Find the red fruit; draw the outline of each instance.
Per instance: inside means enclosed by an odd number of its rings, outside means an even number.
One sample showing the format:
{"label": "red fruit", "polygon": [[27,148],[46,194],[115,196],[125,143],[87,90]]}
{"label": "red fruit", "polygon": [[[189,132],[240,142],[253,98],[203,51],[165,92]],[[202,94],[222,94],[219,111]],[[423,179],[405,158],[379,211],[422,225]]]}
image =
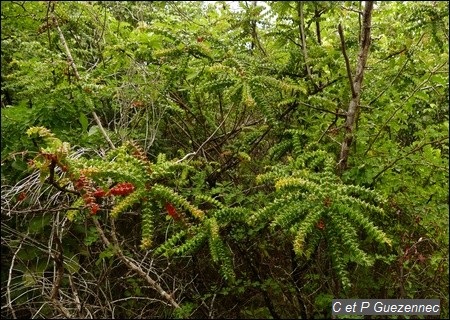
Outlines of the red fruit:
{"label": "red fruit", "polygon": [[93,193],[94,197],[104,197],[106,193],[105,192],[102,188],[99,188]]}
{"label": "red fruit", "polygon": [[18,201],[17,199],[18,202],[25,200],[27,196],[25,192],[21,192],[18,197]]}
{"label": "red fruit", "polygon": [[114,195],[127,195],[133,192],[135,188],[133,184],[128,182],[124,182],[122,183],[118,183],[115,187],[110,190],[110,193]]}
{"label": "red fruit", "polygon": [[130,105],[133,107],[143,107],[144,105],[145,104],[141,101],[135,101]]}
{"label": "red fruit", "polygon": [[321,230],[323,230],[325,228],[325,224],[323,219],[320,219],[318,223],[316,225],[317,228]]}
{"label": "red fruit", "polygon": [[29,161],[27,162],[28,166],[32,168],[33,166],[34,168],[35,162],[33,159],[29,159],[31,160],[27,160]]}
{"label": "red fruit", "polygon": [[83,174],[75,183],[75,187],[78,191],[79,190],[83,189],[86,184],[87,184],[86,178]]}
{"label": "red fruit", "polygon": [[90,204],[95,202],[95,198],[91,196],[87,195],[85,195],[83,196],[85,203]]}
{"label": "red fruit", "polygon": [[197,42],[200,42],[198,43],[203,42],[204,38],[202,37],[199,37],[197,38]]}
{"label": "red fruit", "polygon": [[99,205],[95,203],[91,206],[91,215],[95,215],[97,212],[99,208]]}
{"label": "red fruit", "polygon": [[179,216],[176,211],[175,207],[171,204],[170,203],[166,203],[165,207],[169,215],[173,217],[172,218],[176,221],[179,220]]}

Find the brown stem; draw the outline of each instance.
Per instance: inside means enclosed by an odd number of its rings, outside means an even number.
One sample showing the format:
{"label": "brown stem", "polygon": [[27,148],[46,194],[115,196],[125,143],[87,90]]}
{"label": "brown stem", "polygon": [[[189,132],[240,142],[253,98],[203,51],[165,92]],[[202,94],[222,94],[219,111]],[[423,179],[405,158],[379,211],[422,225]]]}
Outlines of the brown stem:
{"label": "brown stem", "polygon": [[371,23],[373,7],[373,1],[366,1],[363,16],[363,21],[360,52],[359,52],[355,76],[353,82],[354,94],[352,91],[352,98],[349,104],[346,120],[343,127],[345,128],[345,135],[341,146],[340,159],[338,165],[339,174],[342,174],[347,167],[347,163],[350,149],[354,135],[353,131],[356,117],[359,107],[362,83],[363,82],[364,72],[368,56],[370,44],[371,27]]}
{"label": "brown stem", "polygon": [[49,166],[49,176],[48,180],[50,184],[60,191],[66,193],[70,193],[80,196],[80,193],[77,191],[68,189],[59,185],[55,180],[54,175],[55,175],[54,171],[57,164],[56,160],[51,160],[51,162]]}
{"label": "brown stem", "polygon": [[356,97],[356,94],[351,73],[351,69],[348,56],[346,52],[346,49],[344,36],[342,27],[340,23],[339,22],[338,28],[339,36],[340,36],[342,52],[345,60],[347,73],[353,98]]}
{"label": "brown stem", "polygon": [[98,220],[94,216],[93,221],[95,226],[104,244],[113,248],[114,252],[119,259],[131,270],[137,274],[141,277],[166,300],[175,308],[180,308],[180,305],[175,301],[173,297],[169,294],[153,279],[139,266],[132,261],[126,256],[123,253],[121,249],[116,236],[114,232],[110,233],[113,239],[113,244],[109,241],[104,232]]}
{"label": "brown stem", "polygon": [[60,240],[56,233],[54,230],[53,239],[56,244],[57,251],[53,254],[53,258],[55,262],[56,268],[56,278],[54,282],[52,291],[51,295],[51,299],[57,301],[58,299],[59,294],[59,290],[63,277],[64,273],[63,258],[63,248]]}

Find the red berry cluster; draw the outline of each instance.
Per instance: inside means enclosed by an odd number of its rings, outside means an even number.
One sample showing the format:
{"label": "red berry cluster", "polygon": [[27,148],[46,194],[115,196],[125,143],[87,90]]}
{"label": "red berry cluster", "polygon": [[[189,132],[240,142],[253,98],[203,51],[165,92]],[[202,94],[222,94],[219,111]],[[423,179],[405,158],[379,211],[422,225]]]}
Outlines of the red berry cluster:
{"label": "red berry cluster", "polygon": [[82,175],[81,175],[78,180],[76,180],[74,185],[76,190],[80,191],[84,189],[88,186],[88,182],[86,176]]}
{"label": "red berry cluster", "polygon": [[94,197],[99,198],[103,197],[107,194],[106,193],[102,188],[99,188],[95,190],[93,194]]}
{"label": "red berry cluster", "polygon": [[[97,199],[104,197],[110,194],[116,196],[125,196],[131,194],[135,190],[135,186],[129,182],[122,182],[113,187],[108,191],[101,188],[94,189],[89,183],[88,179],[85,175],[81,174],[79,178],[74,182],[75,189],[80,192],[83,199],[86,204],[90,209],[92,215],[95,215],[100,208],[98,203],[96,203]],[[70,178],[74,179],[73,174]]]}
{"label": "red berry cluster", "polygon": [[166,203],[165,207],[169,215],[176,221],[180,218],[174,206],[170,203]]}
{"label": "red berry cluster", "polygon": [[133,184],[128,182],[122,182],[124,183],[119,183],[114,187],[110,189],[109,193],[113,195],[120,195],[124,196],[128,195],[133,192],[135,188]]}
{"label": "red berry cluster", "polygon": [[77,191],[78,189],[82,195],[82,197],[87,206],[90,207],[91,212],[92,216],[96,214],[99,208],[99,206],[96,202],[96,191],[93,192],[93,188],[89,185],[88,181],[85,175],[81,175],[79,179],[77,180],[76,181],[74,185]]}
{"label": "red berry cluster", "polygon": [[325,223],[323,219],[324,218],[321,218],[316,225],[317,228],[321,230],[324,230],[325,228]]}

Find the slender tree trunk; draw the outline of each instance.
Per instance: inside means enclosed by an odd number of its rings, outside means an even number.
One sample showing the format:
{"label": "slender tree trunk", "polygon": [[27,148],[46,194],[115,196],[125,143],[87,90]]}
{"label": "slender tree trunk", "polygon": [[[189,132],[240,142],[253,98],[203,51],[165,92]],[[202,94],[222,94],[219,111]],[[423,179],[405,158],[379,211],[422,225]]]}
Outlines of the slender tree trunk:
{"label": "slender tree trunk", "polygon": [[[360,50],[358,57],[354,80],[351,79],[351,73],[347,64],[347,66],[352,94],[347,113],[346,120],[344,124],[345,131],[345,135],[341,146],[340,157],[338,165],[338,170],[341,175],[346,168],[350,149],[354,136],[354,126],[359,107],[364,71],[369,53],[371,30],[371,25],[373,6],[373,1],[365,1],[365,8],[363,14],[363,21],[361,34],[362,34]],[[340,29],[341,41],[344,42],[342,30]],[[344,44],[342,49],[345,57],[346,56]]]}
{"label": "slender tree trunk", "polygon": [[304,18],[303,5],[303,1],[302,3],[301,1],[297,3],[297,12],[299,19],[299,33],[300,39],[302,46],[302,52],[304,57],[306,70],[308,76],[311,81],[316,89],[317,87],[313,81],[311,71],[308,60],[308,54],[306,44],[306,37],[304,27]]}

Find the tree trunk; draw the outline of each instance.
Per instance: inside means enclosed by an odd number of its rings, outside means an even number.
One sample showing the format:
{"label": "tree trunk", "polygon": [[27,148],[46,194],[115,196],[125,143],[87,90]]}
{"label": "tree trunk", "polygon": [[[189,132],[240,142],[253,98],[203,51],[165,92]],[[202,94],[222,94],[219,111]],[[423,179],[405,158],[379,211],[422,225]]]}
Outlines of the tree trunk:
{"label": "tree trunk", "polygon": [[[341,147],[340,157],[338,165],[338,169],[340,174],[347,168],[347,164],[350,148],[354,135],[353,131],[357,114],[358,112],[364,73],[364,69],[366,65],[370,45],[371,25],[373,6],[373,1],[365,1],[365,8],[363,14],[363,19],[361,45],[357,63],[355,77],[353,81],[350,78],[350,86],[352,89],[352,96],[350,101],[344,126],[345,130],[345,135]],[[345,48],[343,47],[343,51],[345,56]],[[349,69],[348,71],[349,75],[351,74]],[[341,34],[341,38],[343,41],[343,37]]]}

